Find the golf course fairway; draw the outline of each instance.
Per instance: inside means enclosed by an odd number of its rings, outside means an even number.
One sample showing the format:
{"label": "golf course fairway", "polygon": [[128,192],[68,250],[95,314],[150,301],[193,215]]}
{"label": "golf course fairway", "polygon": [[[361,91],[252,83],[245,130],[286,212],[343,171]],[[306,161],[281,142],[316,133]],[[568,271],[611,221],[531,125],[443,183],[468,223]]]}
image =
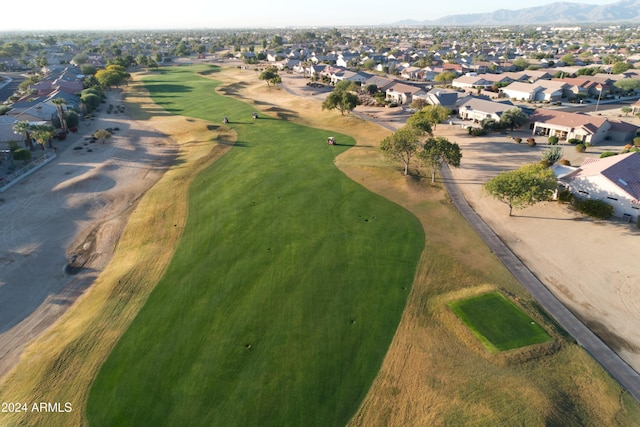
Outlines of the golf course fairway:
{"label": "golf course fairway", "polygon": [[[406,210],[350,181],[333,163],[336,156],[356,143],[349,137],[294,124],[274,116],[252,119],[252,106],[216,93],[217,82],[197,74],[214,68],[197,66],[168,68],[144,80],[155,102],[170,113],[211,121],[212,127],[229,126],[238,134],[233,148],[195,179],[190,188],[188,217],[182,238],[164,277],[103,365],[89,393],[87,415],[90,425],[289,426],[341,426],[347,423],[362,401],[379,369],[401,317],[425,241],[421,223]],[[326,145],[328,135],[335,136],[339,145]],[[221,123],[223,115],[230,119],[228,126]]]}

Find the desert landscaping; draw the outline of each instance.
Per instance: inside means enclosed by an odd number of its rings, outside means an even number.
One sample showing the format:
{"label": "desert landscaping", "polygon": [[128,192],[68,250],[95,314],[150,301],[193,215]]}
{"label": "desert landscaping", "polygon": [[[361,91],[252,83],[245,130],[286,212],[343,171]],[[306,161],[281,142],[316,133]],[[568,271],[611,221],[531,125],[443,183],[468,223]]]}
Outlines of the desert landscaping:
{"label": "desert landscaping", "polygon": [[[58,154],[56,159],[0,195],[0,215],[5,219],[0,225],[2,240],[0,259],[3,274],[0,283],[0,376],[4,375],[17,361],[26,343],[44,331],[94,282],[109,261],[131,211],[142,194],[154,184],[176,157],[176,148],[158,131],[147,127],[143,121],[133,121],[125,114],[107,114],[103,111],[97,117],[84,120],[77,134],[70,134],[67,140],[54,143]],[[113,136],[104,143],[89,139],[95,130],[113,128]],[[122,105],[121,92],[113,89],[109,94],[108,103]]]}

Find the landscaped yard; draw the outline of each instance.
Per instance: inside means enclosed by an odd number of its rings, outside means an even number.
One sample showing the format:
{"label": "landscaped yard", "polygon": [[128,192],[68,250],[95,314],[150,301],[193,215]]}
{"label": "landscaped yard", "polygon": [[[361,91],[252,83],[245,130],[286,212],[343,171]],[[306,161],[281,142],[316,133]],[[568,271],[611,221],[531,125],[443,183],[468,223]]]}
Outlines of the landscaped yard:
{"label": "landscaped yard", "polygon": [[102,368],[90,392],[87,413],[92,425],[113,425],[125,420],[131,425],[296,425],[317,426],[344,425],[356,410],[377,373],[403,311],[425,239],[421,225],[411,213],[349,181],[333,164],[334,157],[355,143],[351,138],[335,134],[340,145],[326,145],[328,132],[269,117],[252,120],[250,106],[215,93],[216,82],[194,75],[194,68],[176,68],[145,80],[154,100],[170,112],[220,123],[226,115],[237,134],[237,145],[191,184],[188,221],[180,244],[166,274]]}
{"label": "landscaped yard", "polygon": [[485,346],[491,352],[508,350],[549,341],[551,337],[541,326],[534,322],[531,318],[512,302],[499,292],[493,292],[449,303],[450,308],[471,330]]}

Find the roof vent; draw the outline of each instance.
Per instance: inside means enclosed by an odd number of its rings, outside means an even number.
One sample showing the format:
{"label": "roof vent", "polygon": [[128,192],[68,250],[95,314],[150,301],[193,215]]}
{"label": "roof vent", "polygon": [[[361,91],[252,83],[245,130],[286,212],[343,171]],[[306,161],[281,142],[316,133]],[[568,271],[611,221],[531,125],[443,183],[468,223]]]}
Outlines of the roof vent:
{"label": "roof vent", "polygon": [[620,178],[618,178],[618,181],[622,184],[626,186],[628,186],[628,183],[624,180]]}

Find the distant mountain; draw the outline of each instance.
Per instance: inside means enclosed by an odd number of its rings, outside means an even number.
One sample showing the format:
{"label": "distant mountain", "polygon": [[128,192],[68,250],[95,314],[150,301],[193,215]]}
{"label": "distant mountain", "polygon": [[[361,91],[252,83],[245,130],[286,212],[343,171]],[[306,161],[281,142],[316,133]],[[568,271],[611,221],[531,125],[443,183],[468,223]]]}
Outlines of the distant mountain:
{"label": "distant mountain", "polygon": [[640,0],[623,0],[618,2],[605,5],[593,5],[580,3],[558,2],[547,5],[514,10],[501,9],[494,12],[473,14],[450,15],[434,20],[419,21],[415,20],[403,20],[393,25],[416,26],[428,26],[449,25],[458,26],[481,25],[515,25],[538,24],[561,24],[598,23],[640,22]]}

